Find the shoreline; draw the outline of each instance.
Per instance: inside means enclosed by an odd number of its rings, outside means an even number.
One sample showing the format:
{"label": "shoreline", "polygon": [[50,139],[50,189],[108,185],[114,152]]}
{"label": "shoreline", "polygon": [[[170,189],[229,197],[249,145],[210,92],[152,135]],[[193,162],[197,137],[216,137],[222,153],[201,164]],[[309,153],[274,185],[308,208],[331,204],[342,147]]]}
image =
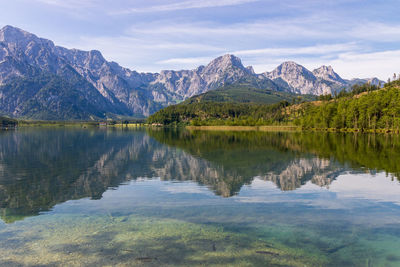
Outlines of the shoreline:
{"label": "shoreline", "polygon": [[124,129],[145,128],[182,128],[191,131],[249,131],[272,132],[320,132],[343,133],[362,133],[385,134],[400,134],[400,129],[352,129],[344,128],[340,129],[332,128],[304,128],[300,126],[286,125],[276,126],[272,125],[248,126],[233,126],[225,125],[193,126],[189,125],[185,126],[176,126],[172,127],[167,125],[155,125],[139,123],[133,123],[123,124],[119,123],[113,124],[106,124],[90,122],[50,122],[41,121],[37,122],[25,122],[19,123],[14,127],[8,127],[0,129],[1,130],[11,130],[21,128],[29,128],[33,127],[46,128],[55,128],[59,127],[72,128],[76,127],[79,128],[97,128],[101,129],[108,128],[120,128]]}
{"label": "shoreline", "polygon": [[256,131],[275,132],[282,132],[286,131],[295,132],[302,131],[302,128],[297,126],[186,126],[185,128],[192,131],[193,130],[217,131]]}
{"label": "shoreline", "polygon": [[358,129],[351,129],[345,128],[341,129],[331,128],[303,128],[300,126],[227,126],[221,125],[223,126],[185,126],[185,128],[191,131],[203,130],[206,131],[251,131],[274,132],[320,132],[343,133],[363,133],[386,134],[400,134],[400,129],[368,129],[364,130]]}

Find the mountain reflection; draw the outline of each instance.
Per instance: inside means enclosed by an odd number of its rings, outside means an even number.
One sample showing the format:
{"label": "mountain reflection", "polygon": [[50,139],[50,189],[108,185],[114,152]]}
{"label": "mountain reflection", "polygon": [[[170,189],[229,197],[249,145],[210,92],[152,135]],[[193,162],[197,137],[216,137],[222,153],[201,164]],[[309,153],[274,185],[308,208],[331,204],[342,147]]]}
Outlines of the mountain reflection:
{"label": "mountain reflection", "polygon": [[11,222],[49,210],[56,204],[75,199],[86,198],[99,199],[106,190],[122,183],[142,177],[158,177],[162,180],[187,181],[194,181],[209,188],[218,195],[228,197],[237,194],[243,185],[251,183],[254,177],[275,183],[282,190],[293,190],[300,187],[309,181],[320,186],[328,186],[341,173],[348,171],[382,170],[398,177],[400,167],[397,163],[400,157],[399,142],[398,138],[391,136],[354,135],[314,133],[285,133],[237,132],[193,132],[163,129],[142,131],[102,130],[43,130],[25,129],[17,132],[0,132],[0,200],[1,218],[6,222]]}

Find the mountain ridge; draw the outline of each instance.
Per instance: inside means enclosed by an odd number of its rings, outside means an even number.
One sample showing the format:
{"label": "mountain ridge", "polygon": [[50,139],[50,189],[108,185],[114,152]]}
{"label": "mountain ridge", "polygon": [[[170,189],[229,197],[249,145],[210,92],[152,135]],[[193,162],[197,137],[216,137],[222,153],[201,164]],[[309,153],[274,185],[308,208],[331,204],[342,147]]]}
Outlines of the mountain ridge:
{"label": "mountain ridge", "polygon": [[[226,85],[233,84],[244,79],[256,81],[266,84],[270,90],[283,91],[291,93],[314,94],[332,93],[344,87],[348,87],[352,83],[340,78],[334,82],[317,77],[310,71],[295,62],[296,68],[289,68],[290,72],[271,75],[275,71],[256,74],[251,66],[245,67],[237,56],[227,54],[216,58],[206,65],[190,70],[164,70],[159,73],[142,73],[122,67],[118,63],[107,61],[98,50],[85,51],[57,46],[53,42],[12,26],[5,26],[0,31],[0,104],[0,112],[16,117],[51,119],[47,116],[41,117],[30,112],[20,112],[29,108],[29,101],[42,101],[46,107],[46,98],[36,94],[41,90],[28,90],[30,98],[26,100],[16,92],[12,95],[4,93],[5,89],[18,80],[33,79],[37,76],[47,76],[55,75],[57,80],[67,80],[72,77],[78,79],[79,83],[70,84],[70,88],[66,88],[62,90],[71,90],[81,102],[72,99],[66,107],[62,99],[54,95],[46,97],[53,102],[49,113],[60,114],[83,103],[94,104],[94,110],[88,113],[83,110],[74,114],[74,119],[87,119],[96,118],[103,119],[115,116],[126,116],[145,117],[164,107],[178,103],[188,98]],[[355,79],[353,83],[360,83],[367,80]],[[17,103],[12,110],[7,103]],[[33,82],[32,88],[39,86]],[[54,90],[61,92],[58,87]]]}

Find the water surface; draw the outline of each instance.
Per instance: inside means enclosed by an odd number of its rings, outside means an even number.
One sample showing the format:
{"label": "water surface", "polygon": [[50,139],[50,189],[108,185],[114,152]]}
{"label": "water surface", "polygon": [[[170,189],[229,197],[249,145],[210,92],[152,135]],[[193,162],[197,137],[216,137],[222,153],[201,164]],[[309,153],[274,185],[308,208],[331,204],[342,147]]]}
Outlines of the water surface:
{"label": "water surface", "polygon": [[210,132],[191,132],[165,129],[132,131],[97,129],[70,130],[66,129],[19,129],[0,133],[0,266],[76,265],[81,266],[227,266],[400,266],[400,260],[400,158],[400,140],[399,136],[312,133]]}

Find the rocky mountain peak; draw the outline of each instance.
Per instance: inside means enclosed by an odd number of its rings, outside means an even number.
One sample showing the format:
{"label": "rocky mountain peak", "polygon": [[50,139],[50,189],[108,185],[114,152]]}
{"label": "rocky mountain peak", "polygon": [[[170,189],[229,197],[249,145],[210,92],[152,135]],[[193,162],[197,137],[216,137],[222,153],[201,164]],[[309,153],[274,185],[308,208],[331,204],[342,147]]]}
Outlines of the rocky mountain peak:
{"label": "rocky mountain peak", "polygon": [[292,80],[297,78],[302,77],[309,80],[315,80],[315,76],[311,72],[301,65],[300,65],[295,62],[291,61],[286,61],[288,62],[284,62],[271,72],[264,73],[267,77],[272,79],[281,78],[286,81]]}
{"label": "rocky mountain peak", "polygon": [[[85,101],[84,108],[76,114],[88,117],[86,108],[90,102],[91,114],[104,116],[105,111],[115,114],[146,116],[165,106],[179,102],[193,96],[227,85],[243,81],[252,81],[277,90],[293,93],[312,94],[317,95],[331,93],[344,87],[348,87],[354,84],[366,82],[366,79],[343,80],[336,74],[330,66],[324,66],[311,72],[304,67],[292,61],[284,62],[274,70],[259,75],[254,73],[252,67],[244,67],[239,57],[229,54],[223,55],[211,61],[208,65],[199,67],[193,70],[165,71],[159,73],[139,73],[120,66],[116,63],[107,61],[98,50],[84,51],[76,49],[69,49],[57,46],[51,41],[11,26],[6,26],[0,30],[0,85],[7,85],[15,89],[20,87],[14,85],[14,81],[22,78],[34,80],[36,85],[26,89],[25,95],[19,91],[4,91],[0,88],[0,113],[24,116],[32,111],[27,109],[29,103],[40,103],[46,109],[51,101],[60,101],[51,106],[52,111],[48,113],[52,116],[54,112],[61,114],[70,110],[70,106],[62,104],[64,100],[61,96],[79,94],[81,98],[68,99]],[[41,83],[35,81],[38,77],[48,78],[51,73],[53,81],[70,81],[68,85],[58,87],[60,96],[56,99],[43,94],[51,93],[46,86],[42,94],[34,88],[44,87]],[[378,84],[378,79],[370,81]]]}
{"label": "rocky mountain peak", "polygon": [[324,65],[318,68],[313,71],[314,72],[318,73],[319,72],[334,73],[332,66],[330,65],[328,66]]}
{"label": "rocky mountain peak", "polygon": [[301,73],[309,72],[306,68],[301,65],[296,63],[296,62],[291,61],[287,61],[285,62],[284,62],[275,69],[275,70],[281,74],[294,72]]}
{"label": "rocky mountain peak", "polygon": [[[25,31],[21,29],[7,25],[0,30],[0,40],[3,44],[3,47],[7,47],[9,53],[3,53],[3,55],[10,55],[10,52],[14,56],[22,53],[26,55],[30,54],[31,55],[36,53],[40,50],[44,49],[48,52],[54,48],[54,43],[50,40],[40,38],[33,34]],[[47,54],[42,52],[39,54]],[[2,56],[0,52],[0,60]]]}
{"label": "rocky mountain peak", "polygon": [[256,74],[253,67],[251,66],[247,66],[246,68],[250,73],[254,75],[255,74]]}
{"label": "rocky mountain peak", "polygon": [[206,68],[213,68],[211,69],[217,68],[221,70],[226,70],[226,69],[235,67],[241,69],[245,69],[241,61],[241,59],[235,56],[230,54],[226,54],[226,55],[218,57],[210,62],[207,66]]}
{"label": "rocky mountain peak", "polygon": [[0,41],[11,43],[13,43],[26,42],[27,40],[38,39],[38,37],[33,34],[30,33],[25,31],[18,28],[7,25],[0,29]]}
{"label": "rocky mountain peak", "polygon": [[98,68],[106,62],[106,61],[100,51],[96,50],[90,50],[88,54],[88,62],[87,64],[89,68]]}
{"label": "rocky mountain peak", "polygon": [[313,74],[317,77],[322,79],[334,82],[344,83],[344,80],[333,70],[332,66],[326,66],[324,65],[320,67],[314,70],[313,69]]}
{"label": "rocky mountain peak", "polygon": [[295,62],[291,61],[286,61],[288,62],[284,62],[271,72],[267,72],[262,75],[270,79],[275,80],[283,81],[287,84],[291,91],[298,93],[306,94],[310,93],[314,94],[318,94],[320,92],[310,92],[315,89],[315,84],[317,79],[314,74],[301,65],[300,65]]}

